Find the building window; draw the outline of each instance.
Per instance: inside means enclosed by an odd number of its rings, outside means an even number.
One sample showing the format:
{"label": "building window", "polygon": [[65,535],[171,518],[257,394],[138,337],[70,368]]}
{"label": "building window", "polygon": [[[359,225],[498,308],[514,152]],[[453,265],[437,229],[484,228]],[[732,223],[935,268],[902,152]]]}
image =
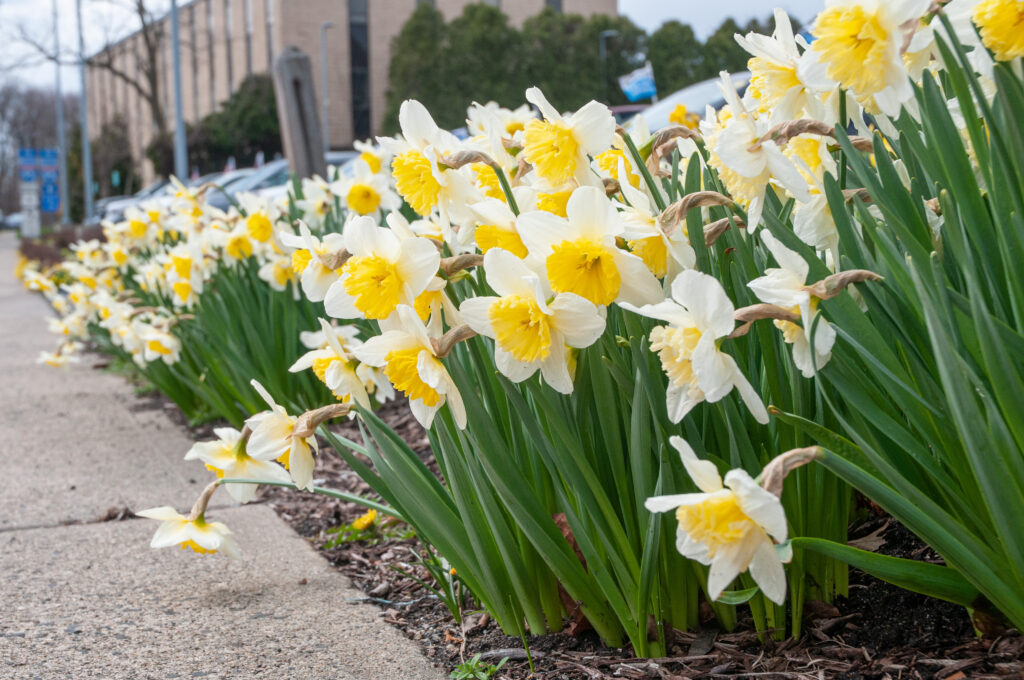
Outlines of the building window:
{"label": "building window", "polygon": [[433,7],[437,6],[436,5],[435,0],[417,0],[417,5],[427,5]]}
{"label": "building window", "polygon": [[563,11],[562,0],[546,0],[546,6],[550,8],[559,13]]}
{"label": "building window", "polygon": [[498,8],[500,8],[500,0],[484,0],[484,4],[485,4]]}
{"label": "building window", "polygon": [[370,136],[370,107],[368,41],[368,0],[349,0],[349,31],[350,35],[353,132],[356,139],[364,139]]}

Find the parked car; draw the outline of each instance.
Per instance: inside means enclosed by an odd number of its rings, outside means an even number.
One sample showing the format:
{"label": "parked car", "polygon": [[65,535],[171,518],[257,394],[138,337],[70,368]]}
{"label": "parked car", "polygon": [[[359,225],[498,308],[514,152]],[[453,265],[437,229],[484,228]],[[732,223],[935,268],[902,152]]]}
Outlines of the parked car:
{"label": "parked car", "polygon": [[[273,199],[286,195],[291,175],[287,159],[278,159],[268,163],[244,180],[232,185],[227,194],[233,197],[236,193],[253,193],[263,196],[268,196]],[[344,151],[329,151],[325,156],[325,161],[329,167],[344,168],[346,164],[353,162],[360,155],[355,151],[348,150]],[[226,210],[231,203],[227,195],[211,192],[207,197],[208,203],[222,210]]]}
{"label": "parked car", "polygon": [[[325,157],[328,175],[325,179],[332,181],[338,178],[353,175],[355,170],[355,163],[359,158],[359,153],[355,151],[330,151]],[[291,187],[291,183],[286,179],[284,183],[264,188],[256,192],[259,196],[274,201],[285,198]]]}
{"label": "parked car", "polygon": [[161,178],[131,196],[112,201],[105,204],[102,213],[98,210],[94,210],[94,219],[86,222],[84,226],[97,226],[101,220],[116,222],[123,220],[125,211],[128,207],[140,204],[144,201],[159,195],[169,183],[169,180]]}
{"label": "parked car", "polygon": [[245,192],[254,192],[266,187],[286,182],[288,178],[288,164],[286,160],[281,159],[272,161],[257,169],[248,169],[248,173],[231,181],[221,185],[222,190],[211,190],[206,197],[207,203],[213,207],[226,211],[231,205],[231,197],[238,193]]}
{"label": "parked car", "polygon": [[[717,110],[726,103],[719,87],[720,78],[716,77],[686,87],[643,109],[626,123],[627,129],[636,124],[638,118],[642,117],[651,132],[671,125],[669,118],[678,105],[683,104],[688,112],[702,117],[708,105]],[[731,73],[731,80],[741,97],[749,83],[750,72]]]}
{"label": "parked car", "polygon": [[24,215],[20,212],[6,214],[0,222],[0,228],[15,230],[20,229],[23,223]]}
{"label": "parked car", "polygon": [[626,104],[622,105],[611,106],[610,109],[615,120],[616,124],[622,125],[633,117],[638,113],[646,109],[651,105],[645,104]]}

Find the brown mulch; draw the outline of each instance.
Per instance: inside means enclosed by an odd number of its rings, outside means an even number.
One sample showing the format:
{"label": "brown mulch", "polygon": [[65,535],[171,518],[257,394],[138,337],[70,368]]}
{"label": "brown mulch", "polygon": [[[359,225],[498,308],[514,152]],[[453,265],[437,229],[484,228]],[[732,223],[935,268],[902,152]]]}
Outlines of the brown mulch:
{"label": "brown mulch", "polygon": [[[997,636],[978,637],[964,608],[897,588],[851,568],[849,596],[832,605],[812,604],[803,637],[780,642],[759,640],[748,617],[731,632],[719,630],[710,616],[705,617],[705,627],[693,632],[676,631],[668,657],[655,659],[636,659],[630,648],[606,649],[591,630],[574,637],[565,633],[531,637],[528,641],[533,671],[521,640],[504,635],[493,621],[478,611],[467,615],[459,627],[442,603],[414,581],[396,572],[395,567],[430,583],[426,569],[417,563],[425,548],[403,526],[379,517],[375,537],[324,550],[333,529],[351,522],[366,511],[359,505],[276,487],[261,487],[257,502],[267,503],[367,595],[357,601],[378,605],[382,619],[421,644],[426,655],[447,672],[476,653],[493,665],[508,657],[495,680],[638,678],[662,679],[752,677],[825,679],[927,679],[944,680],[1024,678],[1024,637],[1012,630]],[[863,540],[862,547],[889,554],[927,561],[941,561],[921,540],[870,504],[863,509],[868,518],[851,529],[851,537]],[[374,498],[371,489],[326,446],[316,466],[315,484]],[[436,471],[426,434],[402,402],[388,404],[377,413]],[[360,438],[354,423],[337,426],[337,431],[358,442]],[[166,408],[165,400],[149,395],[142,408]],[[197,438],[212,437],[212,424],[191,429]]]}

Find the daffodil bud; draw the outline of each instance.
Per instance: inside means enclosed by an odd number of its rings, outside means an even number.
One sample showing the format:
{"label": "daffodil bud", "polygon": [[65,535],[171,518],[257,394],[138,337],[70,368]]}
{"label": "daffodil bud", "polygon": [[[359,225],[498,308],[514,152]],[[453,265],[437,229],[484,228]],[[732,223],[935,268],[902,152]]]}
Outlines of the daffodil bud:
{"label": "daffodil bud", "polygon": [[758,479],[764,489],[775,496],[781,498],[784,479],[791,471],[822,457],[822,449],[816,446],[793,449],[777,456],[766,465]]}
{"label": "daffodil bud", "polygon": [[850,284],[868,281],[880,281],[883,277],[868,270],[855,269],[836,273],[805,288],[812,295],[822,300],[826,300],[836,297]]}

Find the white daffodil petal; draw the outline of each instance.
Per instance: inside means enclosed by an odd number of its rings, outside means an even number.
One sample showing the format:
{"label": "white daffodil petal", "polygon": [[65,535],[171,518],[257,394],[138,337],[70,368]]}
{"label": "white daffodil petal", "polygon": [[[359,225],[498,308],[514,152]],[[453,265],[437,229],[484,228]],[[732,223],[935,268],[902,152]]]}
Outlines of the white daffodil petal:
{"label": "white daffodil petal", "polygon": [[786,585],[785,571],[781,559],[770,541],[761,541],[749,565],[750,574],[766,597],[772,601],[781,605],[785,603]]}
{"label": "white daffodil petal", "polygon": [[717,492],[723,488],[722,479],[717,467],[712,461],[700,459],[686,440],[678,436],[672,436],[669,443],[678,451],[685,468],[693,481],[702,492],[709,493]]}
{"label": "white daffodil petal", "polygon": [[762,527],[779,542],[784,542],[787,538],[787,526],[785,514],[780,499],[764,489],[754,481],[746,471],[739,469],[729,470],[725,478],[726,485],[733,491],[740,506],[744,513]]}

